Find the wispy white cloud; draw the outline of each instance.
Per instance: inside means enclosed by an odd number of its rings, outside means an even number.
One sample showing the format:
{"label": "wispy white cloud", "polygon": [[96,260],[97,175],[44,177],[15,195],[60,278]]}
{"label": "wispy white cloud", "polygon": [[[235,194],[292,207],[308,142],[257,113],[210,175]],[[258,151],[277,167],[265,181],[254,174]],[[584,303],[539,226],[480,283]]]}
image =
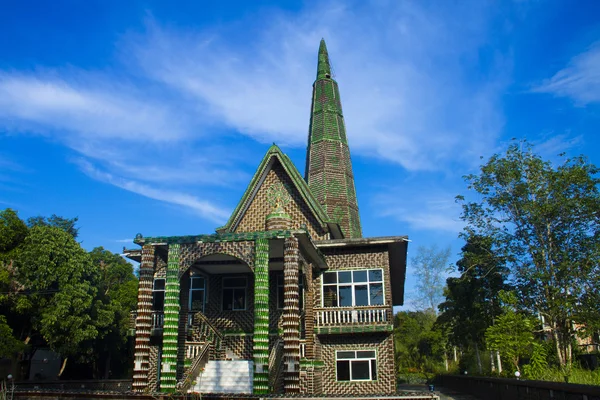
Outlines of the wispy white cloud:
{"label": "wispy white cloud", "polygon": [[90,163],[80,159],[78,163],[82,171],[94,179],[105,182],[131,192],[153,199],[185,207],[195,212],[199,215],[207,219],[217,223],[224,223],[230,214],[230,211],[186,193],[161,188],[157,188],[135,181],[122,178],[100,170],[95,167]]}
{"label": "wispy white cloud", "polygon": [[[0,128],[45,134],[81,154],[85,163],[78,164],[89,176],[144,196],[190,208],[209,219],[225,219],[225,211],[186,193],[180,187],[239,186],[250,177],[243,160],[248,151],[241,145],[235,147],[240,134],[259,142],[304,147],[307,135],[311,88],[316,72],[316,54],[320,37],[326,38],[341,92],[352,153],[395,163],[411,170],[448,170],[450,164],[463,163],[492,149],[503,123],[499,101],[511,67],[506,56],[497,51],[482,65],[495,16],[492,8],[479,3],[449,5],[412,1],[378,3],[377,7],[359,2],[351,9],[339,1],[320,2],[318,9],[309,5],[295,14],[261,10],[261,18],[236,22],[230,26],[192,31],[162,26],[160,22],[148,19],[146,32],[128,34],[116,45],[124,63],[102,71],[86,71],[71,67],[50,71],[42,67],[34,72],[0,71]],[[431,216],[411,213],[411,225],[450,228],[452,224],[441,213]],[[238,35],[240,27],[253,30],[251,34]]]}
{"label": "wispy white cloud", "polygon": [[[146,35],[130,38],[128,45],[137,61],[136,66],[157,81],[190,98],[213,118],[259,141],[301,146],[305,145],[311,86],[316,72],[316,49],[321,36],[326,38],[340,86],[351,145],[354,152],[395,162],[414,170],[443,168],[446,163],[479,155],[493,144],[504,122],[498,106],[500,94],[506,83],[505,75],[508,65],[498,53],[493,64],[484,66],[490,73],[474,81],[466,71],[478,67],[478,54],[485,47],[491,18],[489,8],[481,6],[449,7],[429,7],[419,2],[399,2],[383,3],[378,7],[347,9],[341,2],[321,3],[317,11],[309,7],[297,16],[280,13],[268,16],[264,29],[240,44],[211,32],[185,32],[162,28],[151,20]],[[448,15],[461,15],[460,22]]]}
{"label": "wispy white cloud", "polygon": [[133,243],[134,238],[129,238],[127,239],[120,239],[114,240],[115,242],[120,243]]}
{"label": "wispy white cloud", "polygon": [[546,80],[532,89],[534,92],[543,93],[548,93],[557,96],[570,98],[581,105],[600,101],[600,42],[596,42],[585,51],[577,55],[571,59],[567,66],[557,72],[550,78]]}
{"label": "wispy white cloud", "polygon": [[85,76],[83,82],[71,82],[62,78],[47,76],[30,76],[0,72],[0,117],[5,124],[16,129],[24,129],[38,131],[50,131],[68,138],[73,135],[81,139],[93,138],[97,140],[106,139],[146,140],[163,142],[182,138],[191,134],[181,119],[175,115],[168,105],[145,98],[143,92],[123,85],[109,85],[92,75]]}
{"label": "wispy white cloud", "polygon": [[397,193],[378,194],[374,199],[380,217],[392,218],[400,222],[408,224],[413,230],[447,232],[457,235],[463,228],[464,224],[460,219],[460,206],[454,202],[454,195],[450,193],[433,193],[429,190],[420,191],[417,187],[411,187],[411,193],[414,193],[409,197],[403,196]]}

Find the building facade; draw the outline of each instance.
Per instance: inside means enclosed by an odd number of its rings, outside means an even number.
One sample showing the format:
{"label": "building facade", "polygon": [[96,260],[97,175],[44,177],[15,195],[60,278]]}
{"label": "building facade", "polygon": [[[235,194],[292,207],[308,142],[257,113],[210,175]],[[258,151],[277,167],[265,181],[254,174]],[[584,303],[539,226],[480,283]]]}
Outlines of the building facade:
{"label": "building facade", "polygon": [[124,251],[128,257],[141,263],[137,314],[135,321],[135,352],[133,389],[140,392],[168,392],[350,394],[387,394],[396,390],[393,332],[393,306],[403,304],[407,243],[407,236],[363,238],[348,143],[337,82],[333,79],[325,42],[320,42],[317,77],[314,84],[305,173],[304,179],[288,157],[275,144],[268,150],[229,221],[213,234],[170,237],[136,237],[135,241],[142,249]]}

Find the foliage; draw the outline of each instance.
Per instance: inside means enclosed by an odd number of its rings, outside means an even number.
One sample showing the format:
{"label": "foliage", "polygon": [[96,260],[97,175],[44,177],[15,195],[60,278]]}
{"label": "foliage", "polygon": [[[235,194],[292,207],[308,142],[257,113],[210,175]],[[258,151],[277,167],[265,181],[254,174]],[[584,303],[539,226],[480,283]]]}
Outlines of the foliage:
{"label": "foliage", "polygon": [[477,201],[467,201],[463,195],[456,198],[463,204],[462,218],[467,224],[462,236],[466,239],[475,235],[486,236],[492,240],[494,253],[506,261],[519,294],[521,305],[532,312],[542,316],[557,346],[558,359],[561,364],[570,363],[570,348],[573,335],[572,320],[585,311],[592,301],[582,301],[591,295],[589,283],[597,273],[600,257],[600,199],[598,169],[583,157],[568,158],[556,167],[533,152],[532,146],[523,142],[512,144],[504,155],[494,155],[482,166],[479,174],[465,176],[469,189],[476,192]]}
{"label": "foliage", "polygon": [[507,270],[503,263],[492,251],[492,242],[490,238],[478,236],[470,236],[462,249],[462,257],[457,263],[457,271],[461,273],[460,277],[452,277],[447,279],[447,285],[444,291],[446,300],[439,306],[441,313],[437,322],[444,325],[450,330],[449,339],[452,344],[464,348],[477,344],[481,346],[484,342],[485,330],[493,324],[493,319],[501,313],[500,301],[498,297],[499,292],[508,288],[505,282]]}
{"label": "foliage", "polygon": [[419,373],[427,379],[431,379],[434,374],[441,371],[444,358],[445,348],[445,341],[443,333],[435,326],[435,314],[430,310],[425,311],[416,311],[400,312],[395,316],[394,325],[394,333],[397,364],[400,374],[404,375],[414,373]]}
{"label": "foliage", "polygon": [[523,357],[528,356],[531,352],[532,343],[534,339],[533,331],[535,324],[531,317],[516,311],[517,297],[513,292],[500,292],[501,299],[505,304],[503,307],[503,313],[496,319],[494,324],[487,329],[485,334],[487,345],[490,350],[496,350],[513,365],[516,370],[520,371],[519,361]]}
{"label": "foliage", "polygon": [[22,349],[25,346],[14,336],[12,328],[8,325],[6,317],[4,315],[0,315],[0,358],[5,357],[12,357],[16,353],[22,350]]}
{"label": "foliage", "polygon": [[415,271],[415,275],[417,280],[416,289],[417,293],[416,300],[417,306],[421,309],[430,309],[436,312],[438,304],[443,300],[443,290],[444,274],[449,271],[448,262],[451,250],[450,247],[438,250],[436,245],[430,246],[419,246],[417,250],[417,255],[410,260]]}
{"label": "foliage", "polygon": [[126,347],[129,313],[136,304],[137,282],[132,266],[119,256],[98,247],[88,254],[76,241],[77,229],[74,225],[78,218],[68,219],[54,215],[49,218],[37,217],[28,219],[29,229],[13,210],[0,211],[0,230],[2,234],[0,252],[0,322],[0,354],[7,354],[6,349],[26,350],[25,343],[33,352],[37,346],[47,346],[67,358],[91,363],[97,377],[101,368],[107,378],[112,364],[131,364]]}
{"label": "foliage", "polygon": [[21,246],[21,252],[15,260],[18,281],[24,287],[23,295],[17,297],[15,303],[16,312],[30,317],[31,328],[39,332],[51,348],[63,355],[71,355],[77,352],[79,344],[97,334],[95,323],[91,316],[94,297],[96,290],[92,285],[93,275],[91,261],[89,257],[72,236],[59,228],[47,226],[33,226]]}
{"label": "foliage", "polygon": [[4,210],[0,211],[0,253],[6,253],[12,250],[20,244],[29,232],[24,222],[20,219],[15,211],[9,208]]}
{"label": "foliage", "polygon": [[79,229],[75,226],[78,220],[78,217],[72,218],[66,218],[58,216],[54,214],[49,217],[38,216],[36,217],[30,217],[27,221],[27,225],[31,228],[37,226],[46,226],[55,227],[60,229],[71,235],[73,238],[77,238]]}
{"label": "foliage", "polygon": [[529,363],[523,367],[524,377],[528,379],[539,380],[543,378],[546,373],[548,369],[548,351],[545,343],[541,342],[536,342],[532,343],[533,349],[531,357]]}

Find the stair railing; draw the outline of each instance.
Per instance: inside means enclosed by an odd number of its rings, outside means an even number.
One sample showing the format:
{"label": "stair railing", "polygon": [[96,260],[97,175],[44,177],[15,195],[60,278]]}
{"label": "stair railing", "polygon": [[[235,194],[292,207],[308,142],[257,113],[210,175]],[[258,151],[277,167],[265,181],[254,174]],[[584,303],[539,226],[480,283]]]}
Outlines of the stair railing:
{"label": "stair railing", "polygon": [[284,342],[281,338],[277,338],[270,352],[269,357],[268,369],[269,373],[269,384],[270,392],[274,393],[278,390],[280,385],[278,384],[280,380],[282,368]]}
{"label": "stair railing", "polygon": [[193,386],[194,380],[199,374],[209,360],[210,349],[211,343],[205,343],[201,350],[196,356],[192,362],[190,366],[185,372],[182,378],[178,383],[177,388],[180,393],[186,393]]}

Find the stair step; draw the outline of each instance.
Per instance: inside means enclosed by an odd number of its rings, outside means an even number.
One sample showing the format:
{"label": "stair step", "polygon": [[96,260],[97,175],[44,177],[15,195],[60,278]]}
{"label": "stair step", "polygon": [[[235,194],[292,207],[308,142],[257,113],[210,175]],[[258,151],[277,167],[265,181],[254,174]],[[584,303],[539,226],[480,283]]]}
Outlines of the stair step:
{"label": "stair step", "polygon": [[204,370],[198,378],[198,382],[192,389],[192,391],[203,393],[252,393],[253,383],[253,361],[242,360],[220,361],[209,361],[206,365]]}

